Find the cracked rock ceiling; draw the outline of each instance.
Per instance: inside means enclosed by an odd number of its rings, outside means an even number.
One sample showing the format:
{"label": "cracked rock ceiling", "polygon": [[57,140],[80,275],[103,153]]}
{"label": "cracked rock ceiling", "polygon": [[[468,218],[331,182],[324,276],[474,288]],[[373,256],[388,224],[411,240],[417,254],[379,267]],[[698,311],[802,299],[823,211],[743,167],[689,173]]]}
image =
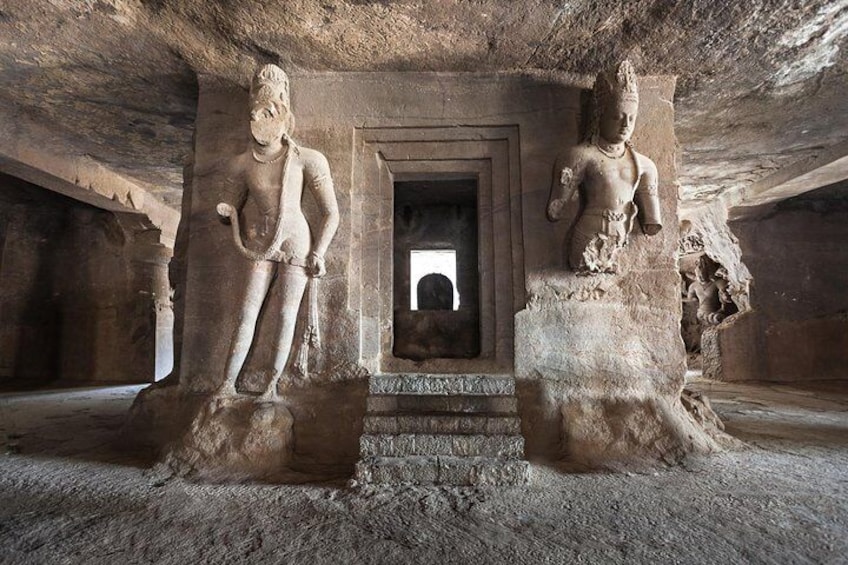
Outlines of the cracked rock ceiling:
{"label": "cracked rock ceiling", "polygon": [[548,70],[591,74],[627,55],[641,74],[677,74],[676,129],[682,149],[681,195],[690,204],[749,184],[822,149],[848,140],[848,105],[845,50],[848,27],[848,0],[753,0],[745,2],[715,0],[593,1],[396,0],[183,0],[1,0],[0,5],[0,126],[6,139],[30,139],[32,143],[72,157],[85,156],[151,190],[172,207],[179,207],[183,158],[190,148],[197,94],[196,73],[208,73],[244,83],[256,62],[278,61],[288,70],[381,71],[504,71]]}

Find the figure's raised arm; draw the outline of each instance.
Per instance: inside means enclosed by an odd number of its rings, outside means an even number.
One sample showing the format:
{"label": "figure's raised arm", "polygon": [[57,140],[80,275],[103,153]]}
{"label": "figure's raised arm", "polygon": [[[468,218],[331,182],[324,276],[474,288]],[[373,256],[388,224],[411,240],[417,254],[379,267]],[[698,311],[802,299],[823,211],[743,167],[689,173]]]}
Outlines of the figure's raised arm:
{"label": "figure's raised arm", "polygon": [[554,167],[552,183],[547,210],[547,216],[550,221],[557,221],[562,218],[568,201],[579,196],[579,187],[583,180],[585,165],[579,151],[571,151],[558,159]]}

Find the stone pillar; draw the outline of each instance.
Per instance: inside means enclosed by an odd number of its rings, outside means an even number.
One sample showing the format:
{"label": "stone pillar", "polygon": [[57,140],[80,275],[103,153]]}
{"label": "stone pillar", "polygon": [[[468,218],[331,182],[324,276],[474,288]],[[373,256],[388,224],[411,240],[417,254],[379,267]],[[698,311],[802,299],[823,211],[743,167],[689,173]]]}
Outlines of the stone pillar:
{"label": "stone pillar", "polygon": [[173,337],[174,319],[171,287],[168,274],[169,263],[174,251],[162,242],[161,231],[149,224],[145,217],[137,214],[116,214],[122,227],[128,236],[129,242],[128,249],[133,293],[153,318],[150,334],[144,337],[147,358],[145,373],[150,382],[159,381],[172,371],[174,360],[174,341]]}

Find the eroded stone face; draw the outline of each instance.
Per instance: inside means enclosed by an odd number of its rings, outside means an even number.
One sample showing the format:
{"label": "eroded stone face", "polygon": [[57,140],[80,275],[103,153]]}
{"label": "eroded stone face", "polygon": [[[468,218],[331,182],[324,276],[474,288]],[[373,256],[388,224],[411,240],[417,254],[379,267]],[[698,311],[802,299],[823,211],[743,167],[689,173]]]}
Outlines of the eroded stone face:
{"label": "eroded stone face", "polygon": [[617,95],[604,109],[600,119],[599,128],[599,132],[602,138],[613,144],[623,143],[629,141],[634,129],[638,112],[638,100],[633,98],[623,98]]}

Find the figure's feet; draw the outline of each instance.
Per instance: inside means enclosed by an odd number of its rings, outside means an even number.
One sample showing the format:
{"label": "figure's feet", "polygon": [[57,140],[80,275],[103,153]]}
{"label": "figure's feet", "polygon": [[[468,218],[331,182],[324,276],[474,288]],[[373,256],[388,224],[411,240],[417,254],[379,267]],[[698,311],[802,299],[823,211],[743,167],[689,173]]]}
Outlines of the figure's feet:
{"label": "figure's feet", "polygon": [[277,392],[277,382],[273,381],[268,387],[264,392],[264,393],[257,398],[257,402],[273,402],[279,400],[279,396]]}

